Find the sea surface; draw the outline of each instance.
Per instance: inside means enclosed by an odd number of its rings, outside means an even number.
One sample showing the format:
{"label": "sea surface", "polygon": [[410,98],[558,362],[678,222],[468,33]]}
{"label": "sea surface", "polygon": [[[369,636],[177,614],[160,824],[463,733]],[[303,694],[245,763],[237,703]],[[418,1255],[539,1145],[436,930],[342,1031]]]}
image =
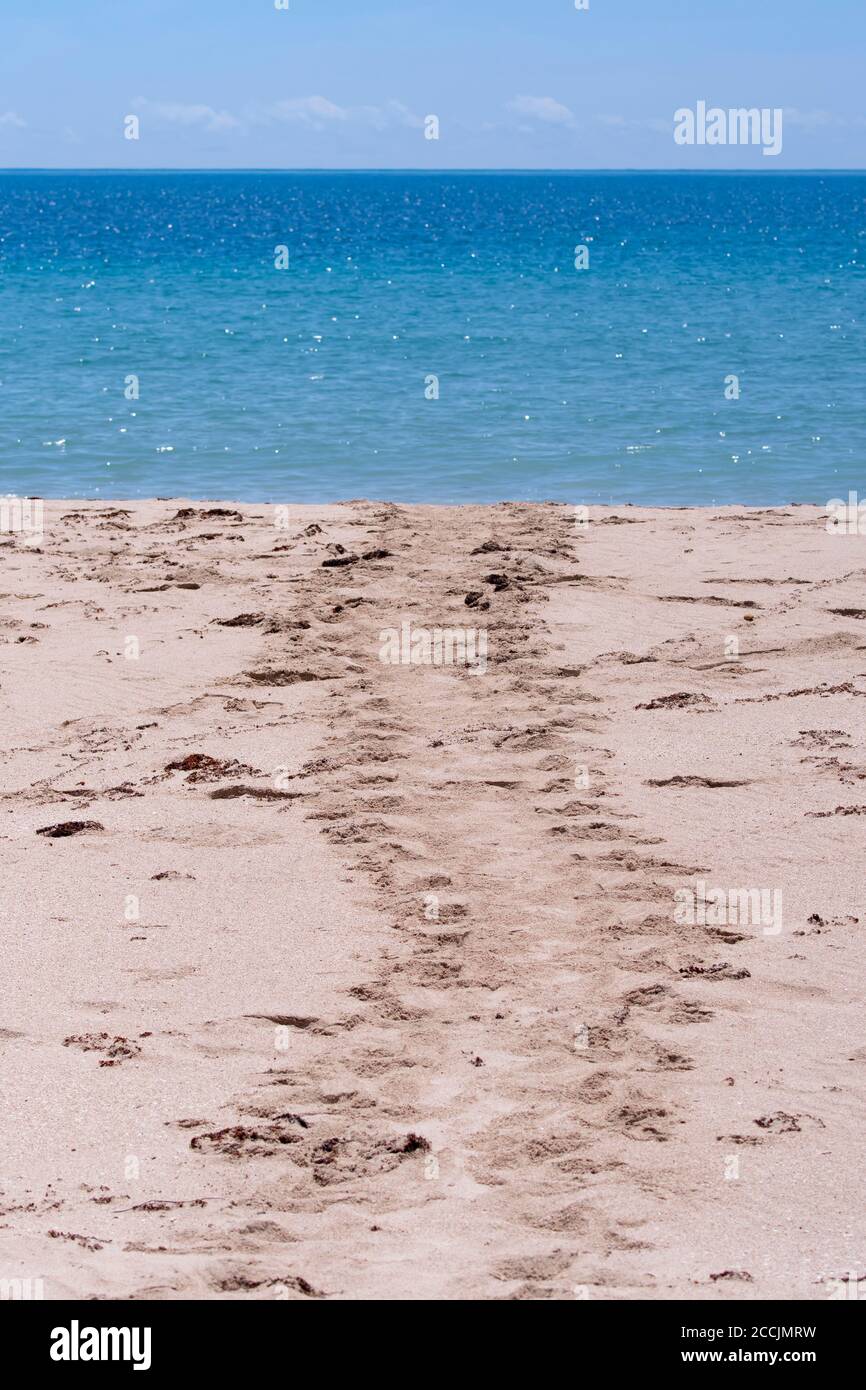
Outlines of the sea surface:
{"label": "sea surface", "polygon": [[[0,172],[0,492],[24,495],[129,498],[154,495],[287,502],[369,497],[434,502],[534,499],[667,505],[818,502],[866,488],[866,174],[142,172]],[[588,248],[589,267],[575,269],[577,246]]]}

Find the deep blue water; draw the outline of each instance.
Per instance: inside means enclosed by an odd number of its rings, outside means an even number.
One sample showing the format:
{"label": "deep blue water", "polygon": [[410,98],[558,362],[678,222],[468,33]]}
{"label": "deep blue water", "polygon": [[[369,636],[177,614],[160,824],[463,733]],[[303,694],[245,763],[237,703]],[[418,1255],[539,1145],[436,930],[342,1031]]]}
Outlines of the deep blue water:
{"label": "deep blue water", "polygon": [[[865,333],[866,175],[262,173],[12,173],[0,174],[0,492],[49,496],[187,496],[276,501],[319,501],[361,496],[440,502],[513,498],[669,504],[822,502],[866,484]],[[725,400],[725,378],[740,377],[740,399]],[[589,246],[589,269],[574,269],[576,245]],[[278,244],[289,249],[289,269],[274,268]],[[139,377],[139,399],[126,399],[127,377]],[[425,382],[439,378],[439,399],[425,399]]]}

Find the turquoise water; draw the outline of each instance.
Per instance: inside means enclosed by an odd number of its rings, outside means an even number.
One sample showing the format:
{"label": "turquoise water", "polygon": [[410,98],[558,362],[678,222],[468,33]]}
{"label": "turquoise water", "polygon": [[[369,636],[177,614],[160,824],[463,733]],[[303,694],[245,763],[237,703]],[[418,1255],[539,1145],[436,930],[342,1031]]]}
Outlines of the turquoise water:
{"label": "turquoise water", "polygon": [[[0,492],[70,497],[178,495],[245,500],[320,501],[362,496],[437,502],[556,498],[573,502],[682,504],[820,502],[864,485],[864,264],[866,175],[846,174],[108,173],[0,173]],[[574,269],[576,245],[589,248],[589,269]],[[729,376],[739,376],[740,399],[724,399]],[[288,248],[289,269],[275,269],[276,246]]]}

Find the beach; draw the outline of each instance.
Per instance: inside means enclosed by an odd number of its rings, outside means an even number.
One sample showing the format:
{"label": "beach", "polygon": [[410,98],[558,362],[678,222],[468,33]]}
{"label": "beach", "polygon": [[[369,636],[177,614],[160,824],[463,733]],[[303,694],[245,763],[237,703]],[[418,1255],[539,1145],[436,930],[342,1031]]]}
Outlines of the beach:
{"label": "beach", "polygon": [[0,794],[5,968],[0,989],[0,1073],[5,1101],[0,1206],[4,1278],[43,1282],[46,1299],[823,1299],[863,1294],[866,1175],[858,1158],[866,1059],[860,992],[866,941],[859,871],[866,825],[866,618],[862,537],[829,531],[819,507],[575,508],[553,502],[440,507],[363,501],[284,507],[175,499],[44,503],[43,535],[0,535]]}

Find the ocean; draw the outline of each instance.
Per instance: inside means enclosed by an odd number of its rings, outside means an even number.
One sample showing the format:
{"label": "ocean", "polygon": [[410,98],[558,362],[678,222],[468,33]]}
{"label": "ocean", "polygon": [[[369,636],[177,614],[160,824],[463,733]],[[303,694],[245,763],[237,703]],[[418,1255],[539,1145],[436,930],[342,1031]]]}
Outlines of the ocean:
{"label": "ocean", "polygon": [[319,502],[362,497],[441,503],[514,499],[669,505],[822,503],[866,485],[864,282],[866,174],[773,174],[293,172],[18,172],[0,173],[0,492],[28,496],[132,498],[151,495],[281,502]]}

